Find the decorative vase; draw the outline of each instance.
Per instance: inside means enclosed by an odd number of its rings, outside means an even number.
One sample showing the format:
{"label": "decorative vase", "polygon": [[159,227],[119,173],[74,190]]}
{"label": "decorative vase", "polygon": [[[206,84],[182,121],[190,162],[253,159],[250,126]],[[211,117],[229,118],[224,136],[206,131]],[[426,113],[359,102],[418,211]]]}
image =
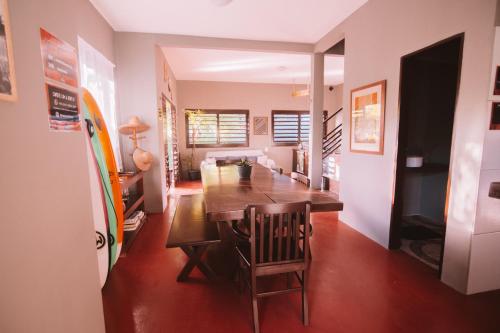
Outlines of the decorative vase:
{"label": "decorative vase", "polygon": [[249,179],[251,175],[252,170],[252,166],[238,166],[238,170],[240,178],[245,179]]}

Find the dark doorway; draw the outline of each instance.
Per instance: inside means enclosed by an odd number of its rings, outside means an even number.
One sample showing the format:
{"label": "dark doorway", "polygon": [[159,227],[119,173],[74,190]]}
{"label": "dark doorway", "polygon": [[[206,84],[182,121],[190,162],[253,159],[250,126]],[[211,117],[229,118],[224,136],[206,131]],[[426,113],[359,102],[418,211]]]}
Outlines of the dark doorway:
{"label": "dark doorway", "polygon": [[400,117],[395,194],[391,225],[390,249],[400,249],[432,267],[440,271],[445,238],[450,159],[455,108],[459,84],[463,39],[463,35],[459,35],[433,45],[424,49],[403,57],[401,63],[400,102]]}

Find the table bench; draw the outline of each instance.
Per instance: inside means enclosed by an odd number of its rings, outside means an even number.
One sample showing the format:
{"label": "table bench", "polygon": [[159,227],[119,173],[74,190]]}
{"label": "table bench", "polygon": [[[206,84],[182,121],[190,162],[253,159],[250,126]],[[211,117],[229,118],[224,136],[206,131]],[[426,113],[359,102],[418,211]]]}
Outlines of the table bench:
{"label": "table bench", "polygon": [[166,248],[173,248],[180,247],[185,253],[190,258],[177,277],[177,281],[181,282],[187,279],[191,271],[196,267],[209,279],[215,279],[215,274],[212,270],[206,263],[202,261],[202,257],[209,245],[215,244],[221,241],[216,223],[207,223],[207,217],[205,211],[204,194],[196,194],[194,195],[185,195],[179,197],[174,217],[171,226],[166,245]]}

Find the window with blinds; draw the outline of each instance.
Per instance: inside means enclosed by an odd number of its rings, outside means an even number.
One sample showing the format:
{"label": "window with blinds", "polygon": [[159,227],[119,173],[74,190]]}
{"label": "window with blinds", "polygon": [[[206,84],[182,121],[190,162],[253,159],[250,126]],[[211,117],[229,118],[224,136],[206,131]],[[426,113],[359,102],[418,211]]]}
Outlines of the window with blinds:
{"label": "window with blinds", "polygon": [[301,142],[306,143],[309,141],[310,122],[310,116],[309,111],[278,111],[272,110],[273,141],[275,145],[297,145]]}
{"label": "window with blinds", "polygon": [[249,143],[249,129],[248,110],[201,110],[199,113],[194,110],[186,110],[192,114],[186,113],[186,139],[187,147],[191,149],[194,141],[195,147],[248,147]]}

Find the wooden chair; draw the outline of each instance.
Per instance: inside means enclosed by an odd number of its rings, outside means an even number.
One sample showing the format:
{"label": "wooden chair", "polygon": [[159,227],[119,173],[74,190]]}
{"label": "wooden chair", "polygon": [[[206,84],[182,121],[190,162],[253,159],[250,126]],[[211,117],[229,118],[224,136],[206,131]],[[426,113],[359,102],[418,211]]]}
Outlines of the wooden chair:
{"label": "wooden chair", "polygon": [[[300,174],[297,174],[296,180],[301,183],[307,186],[308,187],[310,187],[310,179],[306,176],[302,174],[298,173]],[[312,224],[310,227],[310,235],[312,235]],[[304,236],[304,232],[302,229],[301,232],[302,236]],[[310,251],[309,253],[311,256],[310,258],[312,258],[312,256]],[[303,227],[303,224],[302,225]]]}
{"label": "wooden chair", "polygon": [[310,187],[310,179],[306,176],[302,174],[297,174],[297,176],[296,180],[301,183],[307,186],[308,187]]}
{"label": "wooden chair", "polygon": [[[308,315],[307,290],[308,270],[310,261],[309,250],[310,202],[299,202],[297,203],[257,205],[250,205],[246,210],[249,235],[243,230],[233,227],[238,235],[239,240],[236,245],[236,251],[239,257],[241,270],[244,274],[240,274],[240,281],[243,275],[250,288],[252,301],[253,320],[254,332],[259,333],[258,298],[293,292],[302,292],[302,318],[305,326],[309,324]],[[275,291],[263,292],[257,292],[257,277],[271,275],[283,274],[287,274],[287,288]],[[291,273],[297,277],[300,287],[292,288],[289,280]],[[302,222],[304,226],[305,236],[301,235],[300,228]],[[242,241],[247,235],[247,241]]]}
{"label": "wooden chair", "polygon": [[283,169],[280,167],[275,167],[270,169],[272,170],[272,171],[277,173],[281,175],[282,173],[283,175]]}

